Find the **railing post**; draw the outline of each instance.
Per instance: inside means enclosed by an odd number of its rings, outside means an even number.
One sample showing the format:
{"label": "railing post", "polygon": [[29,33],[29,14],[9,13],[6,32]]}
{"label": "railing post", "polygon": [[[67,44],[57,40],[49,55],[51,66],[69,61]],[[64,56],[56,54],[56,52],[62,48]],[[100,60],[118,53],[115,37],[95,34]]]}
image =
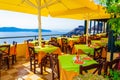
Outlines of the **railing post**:
{"label": "railing post", "polygon": [[37,38],[36,37],[38,36],[35,36],[35,41]]}

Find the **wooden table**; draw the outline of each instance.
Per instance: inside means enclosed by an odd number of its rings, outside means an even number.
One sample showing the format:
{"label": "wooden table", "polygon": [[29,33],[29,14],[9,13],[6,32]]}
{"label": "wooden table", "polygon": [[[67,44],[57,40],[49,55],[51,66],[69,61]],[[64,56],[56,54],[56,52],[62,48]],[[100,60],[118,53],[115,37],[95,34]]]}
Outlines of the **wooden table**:
{"label": "wooden table", "polygon": [[87,57],[88,59],[88,56],[86,55],[80,55],[80,60],[84,61],[83,62],[83,64],[78,64],[74,63],[74,58],[75,60],[76,55],[62,55],[60,56],[59,57],[60,71],[60,80],[72,80],[73,77],[78,75],[79,73],[79,69],[80,65],[86,66],[89,65],[97,63],[96,61],[89,57],[91,59],[89,60],[84,59]]}
{"label": "wooden table", "polygon": [[90,55],[94,55],[94,48],[87,46],[89,45],[83,44],[78,44],[74,45],[74,46],[72,50],[72,54],[76,54],[80,48],[83,52],[90,54]]}
{"label": "wooden table", "polygon": [[[59,47],[57,47],[50,45],[45,45],[45,47],[43,47],[35,46],[35,52],[36,52],[38,56],[37,55],[38,59],[38,63],[40,63],[42,58],[46,55],[49,54],[53,53],[51,54],[57,54],[61,55],[62,53]],[[27,50],[26,56],[30,57],[29,56],[29,52]]]}

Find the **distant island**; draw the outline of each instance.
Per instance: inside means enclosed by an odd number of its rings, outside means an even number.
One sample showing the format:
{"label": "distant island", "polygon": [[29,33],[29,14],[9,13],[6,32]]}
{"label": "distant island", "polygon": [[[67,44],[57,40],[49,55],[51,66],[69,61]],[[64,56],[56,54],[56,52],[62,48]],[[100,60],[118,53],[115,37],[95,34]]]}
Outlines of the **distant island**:
{"label": "distant island", "polygon": [[[0,27],[0,32],[27,32],[25,31],[30,32],[38,32],[38,29],[26,29],[13,27]],[[51,30],[43,29],[42,28],[42,32],[51,32]]]}

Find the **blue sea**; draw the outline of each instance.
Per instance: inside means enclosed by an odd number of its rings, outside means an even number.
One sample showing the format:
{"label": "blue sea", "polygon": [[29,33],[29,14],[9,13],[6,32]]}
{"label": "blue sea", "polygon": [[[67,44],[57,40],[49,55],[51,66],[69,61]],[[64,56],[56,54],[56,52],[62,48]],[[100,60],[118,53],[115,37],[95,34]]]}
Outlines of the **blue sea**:
{"label": "blue sea", "polygon": [[[35,36],[38,35],[38,32],[0,32],[0,38],[2,37]],[[8,39],[0,39],[0,44],[3,44],[5,40],[8,44],[11,44],[13,41],[17,41],[18,43],[21,43],[24,42],[25,40],[27,40],[27,39],[35,39],[35,37],[25,37],[25,38],[8,38]],[[56,31],[52,31],[52,32],[42,32],[42,35],[50,35],[50,34],[61,34],[61,35],[67,33],[67,32],[56,32]],[[44,38],[44,40],[49,40],[51,36],[42,36],[42,38]],[[60,36],[60,35],[59,35]]]}

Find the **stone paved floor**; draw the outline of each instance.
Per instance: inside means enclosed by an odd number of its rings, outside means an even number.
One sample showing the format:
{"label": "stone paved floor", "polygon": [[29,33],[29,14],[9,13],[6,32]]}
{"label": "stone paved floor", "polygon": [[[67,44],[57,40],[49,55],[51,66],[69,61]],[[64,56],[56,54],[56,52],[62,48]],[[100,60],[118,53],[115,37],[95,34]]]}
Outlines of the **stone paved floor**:
{"label": "stone paved floor", "polygon": [[37,68],[37,71],[35,75],[32,71],[30,71],[29,65],[29,61],[24,58],[18,58],[16,63],[13,65],[11,65],[9,70],[5,70],[5,69],[1,71],[1,76],[0,80],[51,80],[51,73],[50,75],[51,70],[49,69],[46,70],[50,73],[49,74],[44,72],[44,75],[40,75],[39,71],[40,72],[39,70],[41,69]]}

